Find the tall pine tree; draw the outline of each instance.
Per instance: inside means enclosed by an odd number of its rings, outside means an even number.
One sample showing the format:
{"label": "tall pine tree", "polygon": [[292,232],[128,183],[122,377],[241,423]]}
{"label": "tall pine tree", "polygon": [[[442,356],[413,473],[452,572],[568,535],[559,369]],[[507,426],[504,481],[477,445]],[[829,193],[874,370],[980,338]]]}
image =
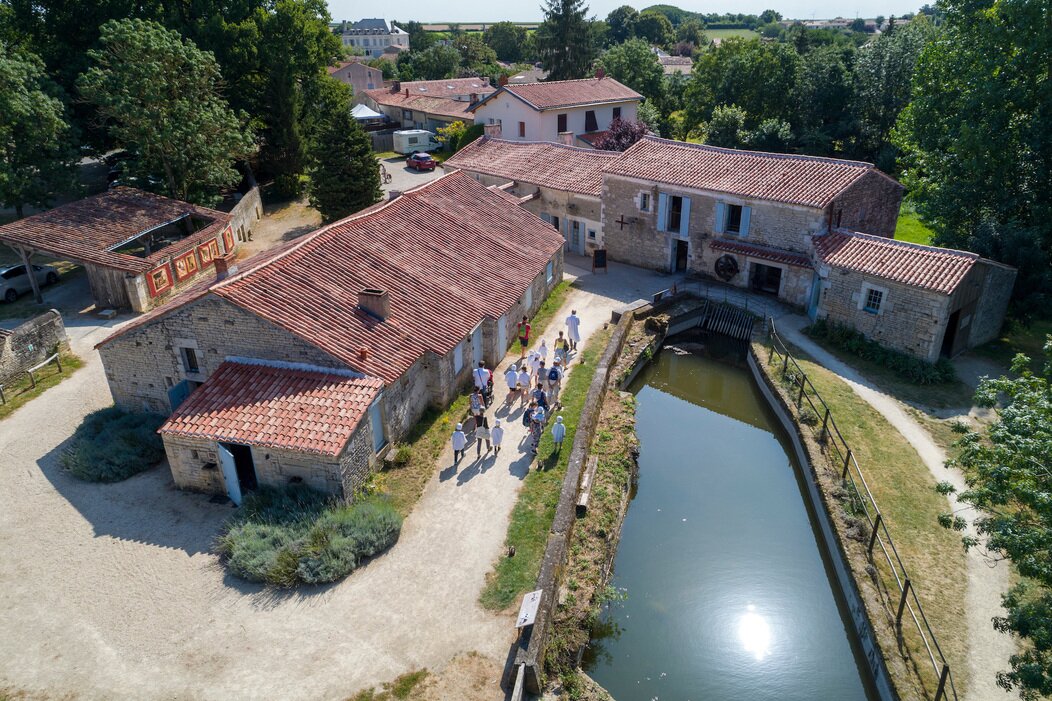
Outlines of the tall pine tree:
{"label": "tall pine tree", "polygon": [[560,80],[584,78],[589,72],[598,52],[593,26],[586,16],[588,8],[583,0],[546,0],[544,8],[545,20],[537,30],[535,36],[539,56],[550,80]]}
{"label": "tall pine tree", "polygon": [[318,119],[310,149],[311,165],[309,171],[310,180],[308,191],[310,204],[322,214],[326,221],[338,220],[377,202],[382,198],[378,162],[371,146],[371,139],[351,115],[351,91],[347,86],[333,79],[323,81],[318,109]]}

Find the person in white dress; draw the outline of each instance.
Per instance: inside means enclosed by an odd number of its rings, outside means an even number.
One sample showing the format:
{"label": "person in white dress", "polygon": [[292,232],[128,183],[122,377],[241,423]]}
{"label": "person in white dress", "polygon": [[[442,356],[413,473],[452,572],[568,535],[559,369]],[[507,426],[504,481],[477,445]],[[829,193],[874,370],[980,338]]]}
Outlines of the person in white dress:
{"label": "person in white dress", "polygon": [[495,419],[493,428],[490,433],[491,440],[495,455],[500,453],[504,435],[504,429],[500,419]]}
{"label": "person in white dress", "polygon": [[459,462],[460,458],[464,456],[467,444],[467,439],[466,435],[463,431],[463,425],[458,422],[452,435],[452,445],[454,452],[454,466]]}
{"label": "person in white dress", "polygon": [[580,318],[576,315],[576,310],[572,310],[570,315],[566,318],[565,322],[567,327],[567,335],[570,345],[570,351],[577,351],[577,345],[580,341]]}

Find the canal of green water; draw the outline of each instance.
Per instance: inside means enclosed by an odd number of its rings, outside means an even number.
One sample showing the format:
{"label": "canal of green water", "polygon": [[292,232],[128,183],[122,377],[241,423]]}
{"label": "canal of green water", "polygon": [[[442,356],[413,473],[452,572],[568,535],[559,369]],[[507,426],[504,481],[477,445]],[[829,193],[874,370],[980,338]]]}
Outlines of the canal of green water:
{"label": "canal of green water", "polygon": [[585,656],[585,669],[619,701],[651,700],[850,701],[877,698],[824,549],[788,439],[744,365],[729,355],[721,360],[673,347],[662,350],[631,385],[637,400],[637,432],[641,446],[638,484],[626,516],[611,583],[626,596],[607,607]]}

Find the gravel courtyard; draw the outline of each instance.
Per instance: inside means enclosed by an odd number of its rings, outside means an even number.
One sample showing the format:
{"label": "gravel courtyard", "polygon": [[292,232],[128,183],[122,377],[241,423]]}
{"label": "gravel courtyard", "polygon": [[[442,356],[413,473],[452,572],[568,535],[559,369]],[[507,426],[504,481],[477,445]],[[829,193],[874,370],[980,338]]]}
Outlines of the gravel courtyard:
{"label": "gravel courtyard", "polygon": [[[513,637],[511,615],[494,615],[479,608],[477,598],[493,561],[501,555],[506,526],[525,464],[512,445],[501,457],[508,461],[464,480],[439,480],[439,471],[451,462],[445,454],[418,505],[406,522],[399,542],[388,552],[341,583],[289,593],[274,592],[227,577],[213,552],[213,540],[232,507],[210,503],[208,498],[175,490],[165,465],[116,485],[83,484],[61,472],[57,457],[84,415],[111,403],[100,360],[91,347],[111,332],[112,323],[70,329],[76,351],[87,361],[84,368],[0,424],[0,446],[5,478],[0,485],[0,604],[4,622],[0,646],[0,686],[34,695],[91,699],[339,699],[422,666],[439,673],[455,656],[474,651],[499,673]],[[588,335],[608,319],[610,309],[667,285],[669,278],[612,265],[610,276],[586,276],[571,296]],[[498,695],[495,677],[478,698]]]}

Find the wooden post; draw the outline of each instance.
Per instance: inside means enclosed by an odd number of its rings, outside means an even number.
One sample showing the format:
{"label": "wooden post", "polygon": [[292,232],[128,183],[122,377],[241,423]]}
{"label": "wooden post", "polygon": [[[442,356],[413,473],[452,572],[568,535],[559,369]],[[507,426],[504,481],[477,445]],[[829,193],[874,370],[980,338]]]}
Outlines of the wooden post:
{"label": "wooden post", "polygon": [[3,387],[4,386],[0,385],[0,403],[5,404],[6,404],[6,397],[4,393]]}
{"label": "wooden post", "polygon": [[935,701],[941,701],[945,696],[945,688],[949,675],[949,666],[944,663],[941,671],[939,683],[935,697]]}
{"label": "wooden post", "polygon": [[58,369],[59,373],[62,373],[63,371],[60,358],[60,352],[56,352],[55,357],[55,363]]}
{"label": "wooden post", "polygon": [[904,581],[904,585],[902,591],[896,617],[896,626],[901,630],[901,620],[906,605],[908,593],[910,588],[911,581],[907,576]]}
{"label": "wooden post", "polygon": [[827,441],[828,437],[828,422],[830,414],[829,408],[826,407],[821,433],[819,439],[819,443],[823,444]]}
{"label": "wooden post", "polygon": [[848,469],[851,459],[852,455],[852,451],[849,447],[845,456],[844,465],[842,476],[842,481],[847,479]]}
{"label": "wooden post", "polygon": [[31,388],[35,388],[35,379],[34,375],[32,371],[27,371],[28,376],[29,375],[31,382]]}
{"label": "wooden post", "polygon": [[872,559],[872,553],[878,533],[880,527],[882,523],[882,515],[878,510],[877,516],[874,522],[873,528],[868,547],[869,558]]}
{"label": "wooden post", "polygon": [[802,376],[799,380],[800,385],[800,389],[796,403],[797,410],[799,410],[801,406],[805,388],[805,384],[806,380]]}
{"label": "wooden post", "polygon": [[20,246],[16,248],[28,275],[35,302],[39,304],[43,304],[43,299],[38,282],[34,273],[31,263],[32,253],[29,253],[26,248]]}
{"label": "wooden post", "polygon": [[787,372],[788,358],[789,358],[788,353],[786,350],[786,354],[783,360],[782,377],[783,377],[783,379]]}

